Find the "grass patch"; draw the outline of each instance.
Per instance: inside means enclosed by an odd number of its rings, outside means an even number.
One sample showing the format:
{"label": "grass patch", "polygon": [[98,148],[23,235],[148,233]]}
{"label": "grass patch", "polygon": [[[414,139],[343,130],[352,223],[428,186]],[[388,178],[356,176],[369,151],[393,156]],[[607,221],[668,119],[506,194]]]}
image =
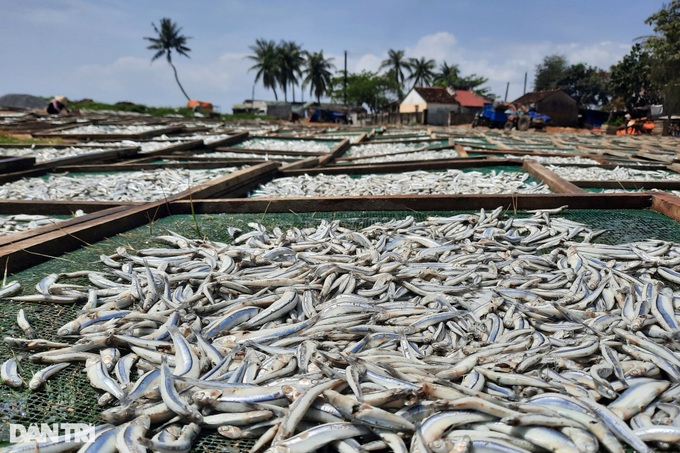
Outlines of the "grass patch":
{"label": "grass patch", "polygon": [[29,135],[23,134],[10,134],[0,131],[0,145],[21,145],[44,144],[57,144],[63,141],[59,138],[49,139],[44,139],[34,138]]}

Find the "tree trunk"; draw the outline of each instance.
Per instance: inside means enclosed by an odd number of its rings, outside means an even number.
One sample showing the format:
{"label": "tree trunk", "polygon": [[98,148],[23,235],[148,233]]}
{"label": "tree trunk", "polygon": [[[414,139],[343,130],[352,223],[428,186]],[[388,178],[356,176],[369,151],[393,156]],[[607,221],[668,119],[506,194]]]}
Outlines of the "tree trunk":
{"label": "tree trunk", "polygon": [[171,66],[174,72],[174,76],[176,81],[182,92],[188,101],[190,100],[190,98],[179,81],[178,76],[176,69],[174,65],[170,60],[169,63]]}

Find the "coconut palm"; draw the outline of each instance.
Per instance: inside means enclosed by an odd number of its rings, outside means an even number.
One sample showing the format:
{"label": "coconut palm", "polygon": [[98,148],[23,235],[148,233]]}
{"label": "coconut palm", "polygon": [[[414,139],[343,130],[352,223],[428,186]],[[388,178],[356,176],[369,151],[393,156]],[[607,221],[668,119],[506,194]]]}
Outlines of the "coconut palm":
{"label": "coconut palm", "polygon": [[434,83],[441,86],[450,86],[455,85],[460,77],[460,71],[457,65],[450,65],[445,61],[440,64],[438,71],[434,75]]}
{"label": "coconut palm", "polygon": [[413,84],[412,88],[416,86],[427,86],[431,85],[435,75],[434,69],[435,71],[436,62],[432,59],[426,60],[423,56],[419,59],[411,58],[409,60],[409,68],[410,74],[407,80],[413,80]]}
{"label": "coconut palm", "polygon": [[303,71],[305,77],[303,81],[303,87],[310,86],[310,94],[316,95],[317,103],[320,103],[320,98],[328,89],[331,85],[332,81],[332,71],[335,67],[331,62],[332,58],[326,59],[323,54],[323,50],[314,53],[305,52],[306,59],[305,62],[305,67]]}
{"label": "coconut palm", "polygon": [[402,88],[405,80],[404,71],[410,68],[409,62],[405,58],[405,51],[401,50],[396,50],[390,49],[388,52],[388,58],[382,61],[380,69],[387,69],[392,75],[399,88],[399,97],[402,98]]}
{"label": "coconut palm", "polygon": [[256,70],[255,83],[262,79],[263,87],[272,89],[276,100],[278,99],[276,87],[280,79],[279,75],[281,68],[280,55],[276,43],[272,40],[266,40],[262,38],[256,40],[256,44],[249,47],[255,54],[245,57],[256,62],[248,71]]}
{"label": "coconut palm", "polygon": [[295,102],[295,87],[298,83],[299,79],[302,75],[302,67],[305,61],[304,52],[298,43],[292,41],[281,41],[277,48],[279,54],[280,64],[279,82],[284,94],[284,98],[287,102],[287,89],[290,84],[293,94],[293,102]]}
{"label": "coconut palm", "polygon": [[189,100],[190,98],[179,81],[177,71],[172,61],[172,50],[176,51],[179,55],[183,55],[189,58],[188,53],[191,49],[186,46],[186,41],[191,38],[180,34],[181,28],[169,18],[161,18],[159,27],[152,23],[153,28],[157,35],[156,37],[143,37],[152,43],[147,48],[156,51],[151,61],[153,61],[165,55],[168,62],[171,66],[174,72],[175,79],[185,97]]}

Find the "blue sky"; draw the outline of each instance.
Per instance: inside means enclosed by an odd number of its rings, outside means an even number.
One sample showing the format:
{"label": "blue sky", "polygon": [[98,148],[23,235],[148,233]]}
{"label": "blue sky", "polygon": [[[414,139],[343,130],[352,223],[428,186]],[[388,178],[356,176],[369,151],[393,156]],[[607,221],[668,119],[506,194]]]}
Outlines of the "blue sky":
{"label": "blue sky", "polygon": [[[247,71],[253,62],[245,58],[257,38],[296,41],[309,51],[322,50],[342,70],[344,50],[348,52],[348,71],[377,70],[389,49],[405,49],[407,57],[424,57],[459,65],[463,75],[474,73],[488,77],[491,90],[502,97],[510,81],[509,99],[521,96],[526,71],[531,89],[535,68],[547,55],[563,54],[571,64],[581,62],[607,69],[629,51],[635,39],[653,32],[643,21],[663,6],[664,1],[576,0],[567,1],[541,0],[346,0],[342,1],[282,0],[0,0],[0,29],[2,68],[0,72],[0,94],[23,93],[46,96],[61,94],[75,100],[87,97],[104,102],[130,101],[157,106],[180,106],[185,101],[165,60],[149,61],[153,54],[142,37],[153,36],[152,24],[167,16],[180,25],[189,39],[190,59],[175,55],[174,61],[184,87],[192,98],[210,101],[229,114],[232,105],[252,96],[254,73]],[[273,94],[259,83],[254,86],[256,99],[273,99]]]}

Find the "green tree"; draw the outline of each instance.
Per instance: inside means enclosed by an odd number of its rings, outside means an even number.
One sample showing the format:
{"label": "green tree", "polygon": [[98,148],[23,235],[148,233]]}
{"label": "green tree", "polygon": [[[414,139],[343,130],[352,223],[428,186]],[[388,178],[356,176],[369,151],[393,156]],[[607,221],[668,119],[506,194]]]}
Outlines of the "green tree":
{"label": "green tree", "polygon": [[536,72],[534,82],[534,91],[540,91],[558,89],[560,82],[563,78],[567,70],[568,66],[566,58],[560,55],[549,55],[544,58],[543,62],[536,67]]}
{"label": "green tree", "polygon": [[306,52],[305,66],[303,72],[304,76],[303,87],[310,86],[310,94],[316,95],[317,103],[320,103],[320,98],[330,89],[332,81],[332,70],[334,70],[334,66],[331,62],[332,58],[326,59],[323,54],[323,50],[311,53]]}
{"label": "green tree", "polygon": [[386,69],[396,83],[398,87],[399,98],[403,98],[403,87],[405,79],[404,70],[409,70],[410,66],[408,61],[405,57],[405,51],[390,49],[388,52],[388,58],[382,61],[380,69]]}
{"label": "green tree", "polygon": [[280,80],[281,65],[276,43],[272,40],[266,40],[262,38],[256,40],[255,45],[249,47],[255,54],[245,57],[254,61],[255,63],[248,71],[256,70],[255,82],[261,80],[265,89],[272,89],[276,100],[278,99],[276,87]]}
{"label": "green tree", "polygon": [[432,59],[426,60],[423,56],[419,59],[413,58],[408,59],[408,65],[410,73],[407,80],[412,80],[413,82],[412,88],[416,86],[427,86],[431,85],[435,77],[435,72],[436,62]]}
{"label": "green tree", "polygon": [[438,70],[434,76],[434,81],[435,85],[444,87],[453,86],[460,77],[460,70],[458,66],[454,64],[450,65],[444,60],[440,65]]}
{"label": "green tree", "polygon": [[558,84],[558,88],[564,91],[579,102],[580,105],[587,106],[600,106],[608,103],[610,99],[608,88],[609,73],[600,69],[580,63],[568,67]]}
{"label": "green tree", "polygon": [[613,105],[618,106],[624,106],[629,111],[661,101],[661,91],[652,76],[654,62],[651,54],[641,43],[635,43],[628,54],[610,68],[609,88],[613,97]]}
{"label": "green tree", "polygon": [[674,0],[664,5],[660,10],[646,19],[645,23],[653,27],[655,35],[644,38],[644,47],[651,52],[652,60],[652,66],[651,75],[653,80],[662,90],[668,113],[680,111],[680,0]]}
{"label": "green tree", "polygon": [[[380,74],[368,71],[363,71],[360,73],[349,73],[347,76],[347,103],[354,105],[366,105],[373,112],[378,112],[383,110],[386,105],[396,100],[399,87],[394,79],[387,74]],[[332,89],[330,93],[332,99],[337,102],[341,101],[344,96],[344,75],[333,78],[332,85]]]}
{"label": "green tree", "polygon": [[544,58],[543,62],[537,66],[533,88],[537,91],[559,89],[564,91],[578,101],[580,105],[600,106],[608,103],[611,97],[608,88],[608,79],[609,75],[607,71],[581,63],[569,65],[563,55],[551,55]]}
{"label": "green tree", "polygon": [[480,76],[476,74],[472,74],[467,76],[462,77],[458,77],[453,84],[456,88],[469,90],[481,97],[489,99],[489,98],[493,97],[488,87],[483,87],[488,81],[487,77]]}
{"label": "green tree", "polygon": [[187,40],[191,38],[181,34],[181,28],[169,18],[161,18],[159,27],[152,23],[153,28],[157,36],[153,37],[144,37],[144,39],[152,43],[146,48],[157,51],[152,58],[152,62],[165,55],[168,62],[173,70],[175,79],[186,99],[190,101],[190,98],[184,89],[179,80],[176,68],[172,61],[172,51],[189,58],[188,52],[192,50],[186,46]]}
{"label": "green tree", "polygon": [[299,44],[293,41],[282,41],[277,47],[277,51],[279,55],[280,68],[279,75],[279,82],[284,94],[284,100],[287,100],[287,89],[289,85],[293,93],[293,103],[295,100],[295,86],[299,83],[299,79],[302,75],[302,70],[305,60],[304,52]]}

